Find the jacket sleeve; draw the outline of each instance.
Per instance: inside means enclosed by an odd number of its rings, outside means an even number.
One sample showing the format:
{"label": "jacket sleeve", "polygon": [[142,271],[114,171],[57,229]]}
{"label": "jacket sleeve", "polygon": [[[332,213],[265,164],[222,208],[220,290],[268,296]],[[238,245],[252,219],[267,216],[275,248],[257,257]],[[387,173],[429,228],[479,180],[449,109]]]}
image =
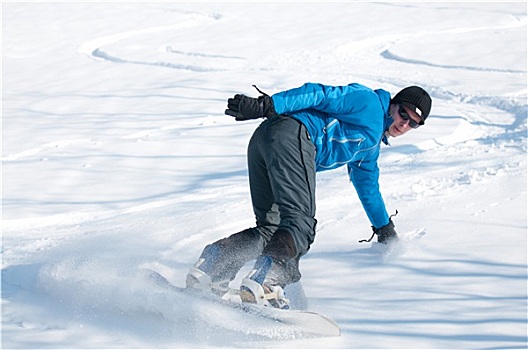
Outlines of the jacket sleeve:
{"label": "jacket sleeve", "polygon": [[374,91],[366,87],[356,83],[344,86],[330,86],[314,83],[307,83],[299,87],[274,94],[272,97],[275,109],[278,114],[286,114],[311,109],[326,113],[344,122],[360,125],[366,122],[363,117],[368,109],[377,107],[376,111],[379,111],[379,99]]}
{"label": "jacket sleeve", "polygon": [[379,228],[389,223],[389,217],[382,197],[379,188],[379,170],[376,160],[366,160],[361,162],[355,162],[348,164],[348,169],[351,180],[357,192],[364,209],[373,227]]}

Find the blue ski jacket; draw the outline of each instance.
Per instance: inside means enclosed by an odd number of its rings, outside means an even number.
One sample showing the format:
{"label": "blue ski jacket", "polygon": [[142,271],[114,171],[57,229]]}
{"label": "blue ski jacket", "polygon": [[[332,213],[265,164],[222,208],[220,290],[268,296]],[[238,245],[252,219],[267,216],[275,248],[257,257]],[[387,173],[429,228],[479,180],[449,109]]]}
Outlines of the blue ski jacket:
{"label": "blue ski jacket", "polygon": [[389,217],[379,189],[379,169],[377,164],[381,142],[388,144],[385,132],[393,121],[389,115],[390,93],[382,89],[374,90],[360,84],[355,83],[345,86],[330,86],[313,83],[307,83],[300,87],[271,95],[276,113],[288,115],[300,121],[305,125],[316,148],[316,171],[321,171],[333,169],[347,165],[349,175],[371,224],[377,229],[389,223]]}

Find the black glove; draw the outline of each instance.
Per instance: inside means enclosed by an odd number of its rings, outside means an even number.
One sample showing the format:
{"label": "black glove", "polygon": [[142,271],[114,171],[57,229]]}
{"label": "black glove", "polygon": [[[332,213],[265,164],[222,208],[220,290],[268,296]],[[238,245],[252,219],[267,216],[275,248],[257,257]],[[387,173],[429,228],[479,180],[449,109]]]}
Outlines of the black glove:
{"label": "black glove", "polygon": [[390,219],[388,224],[382,227],[377,229],[373,227],[372,226],[374,234],[377,234],[378,238],[378,242],[381,243],[387,244],[393,241],[397,241],[398,240],[398,236],[395,230],[395,226],[391,219]]}
{"label": "black glove", "polygon": [[255,119],[263,117],[270,117],[276,114],[273,107],[273,102],[270,96],[264,95],[257,98],[253,98],[243,95],[238,94],[233,97],[228,99],[228,108],[225,112],[225,114],[235,117],[235,120],[240,121]]}
{"label": "black glove", "polygon": [[379,228],[372,227],[373,233],[371,237],[367,240],[360,240],[359,243],[369,242],[374,238],[374,234],[378,236],[378,242],[381,243],[387,244],[394,241],[398,241],[398,236],[395,230],[395,226],[391,218],[398,213],[396,210],[396,214],[392,215],[389,219],[389,223],[386,225]]}

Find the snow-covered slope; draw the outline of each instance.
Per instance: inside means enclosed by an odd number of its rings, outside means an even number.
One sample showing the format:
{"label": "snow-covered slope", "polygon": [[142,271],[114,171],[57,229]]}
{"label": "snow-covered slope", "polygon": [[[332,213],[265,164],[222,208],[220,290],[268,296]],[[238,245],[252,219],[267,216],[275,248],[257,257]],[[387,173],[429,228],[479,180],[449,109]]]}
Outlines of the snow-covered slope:
{"label": "snow-covered slope", "polygon": [[[527,204],[526,190],[527,48],[526,3],[100,3],[2,3],[2,348],[195,348],[214,347],[275,348],[527,348]],[[246,145],[258,121],[239,123],[223,114],[227,98],[238,92],[256,96],[252,83],[271,94],[309,81],[337,85],[355,82],[395,92],[411,83],[425,87],[433,97],[433,110],[425,126],[383,148],[380,160],[382,190],[389,211],[400,211],[394,222],[402,237],[425,227],[426,235],[417,240],[407,240],[390,252],[375,244],[358,244],[359,240],[370,236],[370,225],[343,168],[318,175],[318,232],[315,244],[302,261],[303,283],[292,288],[311,309],[329,315],[343,327],[341,338],[303,339],[303,335],[177,296],[144,281],[142,268],[156,269],[178,286],[206,243],[253,225],[244,160]]]}

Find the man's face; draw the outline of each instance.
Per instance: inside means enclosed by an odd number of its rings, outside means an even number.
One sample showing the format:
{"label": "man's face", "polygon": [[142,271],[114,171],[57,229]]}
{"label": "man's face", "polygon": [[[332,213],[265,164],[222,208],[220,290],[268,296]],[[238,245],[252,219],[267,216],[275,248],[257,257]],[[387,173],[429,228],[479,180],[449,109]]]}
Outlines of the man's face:
{"label": "man's face", "polygon": [[[419,123],[421,122],[421,118],[413,111],[407,107],[402,105],[396,104],[390,105],[390,113],[394,121],[388,130],[389,135],[393,137],[397,137],[402,135],[413,129],[409,124],[415,124],[411,121],[411,118],[414,122]],[[404,112],[402,114],[406,113],[410,118],[410,119],[404,119],[400,113],[400,108],[403,108]]]}

